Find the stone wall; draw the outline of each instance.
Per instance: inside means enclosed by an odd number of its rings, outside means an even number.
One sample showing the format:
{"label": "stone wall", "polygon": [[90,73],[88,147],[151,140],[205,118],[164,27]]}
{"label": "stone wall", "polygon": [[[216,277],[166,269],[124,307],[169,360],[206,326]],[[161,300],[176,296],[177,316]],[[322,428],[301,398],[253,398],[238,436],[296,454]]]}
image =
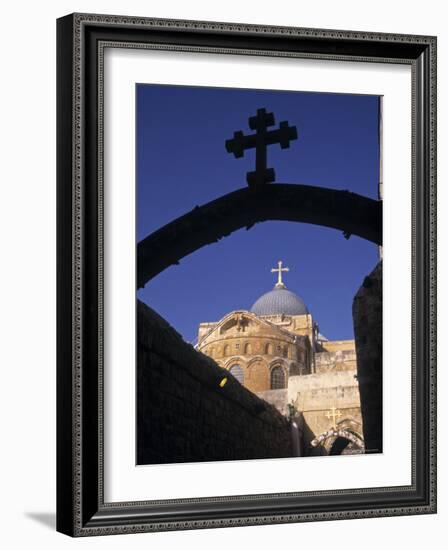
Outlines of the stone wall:
{"label": "stone wall", "polygon": [[288,404],[288,389],[279,389],[275,390],[269,390],[261,392],[257,392],[257,396],[266,401],[272,405],[284,415],[287,416],[289,415]]}
{"label": "stone wall", "polygon": [[327,418],[327,414],[334,406],[337,414],[336,423],[348,427],[361,436],[363,432],[359,390],[356,378],[356,370],[333,370],[327,372],[289,377],[288,390],[274,390],[257,393],[258,396],[275,406],[282,414],[287,415],[291,414],[290,405],[294,406],[295,412],[303,417],[304,431],[304,441],[305,449],[311,440],[333,427],[333,418]]}
{"label": "stone wall", "polygon": [[[214,360],[220,366],[233,371],[240,371],[239,380],[246,388],[255,393],[266,391],[275,388],[287,386],[288,375],[309,372],[311,360],[310,346],[307,338],[290,332],[286,328],[296,317],[285,319],[278,316],[278,325],[249,311],[233,311],[216,323],[200,323],[197,349]],[[282,375],[282,382],[273,383],[273,373],[278,373],[280,368]],[[296,318],[304,317],[306,322],[307,314]]]}
{"label": "stone wall", "polygon": [[247,390],[227,371],[221,368],[210,358],[197,351],[190,345],[184,342],[179,334],[151,309],[138,301],[137,311],[137,464],[146,464],[285,457],[293,455],[289,422],[272,406]]}
{"label": "stone wall", "polygon": [[356,373],[357,359],[355,349],[351,350],[341,350],[333,352],[320,352],[315,354],[315,373],[325,372],[336,369],[337,370],[352,370]]}
{"label": "stone wall", "polygon": [[355,376],[357,371],[343,370],[335,370],[302,376],[294,376],[289,378],[288,403],[292,403],[296,409],[302,413],[307,428],[307,441],[335,426],[333,419],[326,416],[333,406],[338,414],[336,424],[344,423],[345,425],[349,424],[354,431],[362,435],[362,420],[360,408],[360,400],[358,384]]}
{"label": "stone wall", "polygon": [[343,340],[331,341],[325,340],[327,341],[322,341],[322,346],[324,351],[330,352],[345,351],[351,350],[355,352],[355,340]]}
{"label": "stone wall", "polygon": [[382,446],[382,341],[382,262],[379,262],[370,275],[366,277],[353,302],[353,314],[357,357],[359,386],[361,398],[361,407],[364,425],[366,452],[382,452]]}

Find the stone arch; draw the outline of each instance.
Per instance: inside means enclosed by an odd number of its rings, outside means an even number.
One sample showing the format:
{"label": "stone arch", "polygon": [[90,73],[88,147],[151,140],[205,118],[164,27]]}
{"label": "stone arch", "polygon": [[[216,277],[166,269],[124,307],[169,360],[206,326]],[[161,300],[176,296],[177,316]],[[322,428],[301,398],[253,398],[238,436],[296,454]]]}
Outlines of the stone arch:
{"label": "stone arch", "polygon": [[246,342],[244,345],[243,352],[245,355],[249,355],[252,354],[252,346],[250,342]]}
{"label": "stone arch", "polygon": [[228,370],[233,364],[238,363],[244,370],[246,367],[246,362],[243,357],[239,355],[236,355],[231,357],[224,360],[224,368]]}
{"label": "stone arch", "polygon": [[262,355],[257,355],[255,356],[250,358],[247,362],[247,367],[249,367],[253,364],[256,363],[261,362],[267,366],[266,360],[264,359]]}
{"label": "stone arch", "polygon": [[345,430],[349,431],[358,435],[362,433],[362,427],[360,422],[355,418],[351,415],[348,415],[338,422],[337,427],[338,429]]}
{"label": "stone arch", "polygon": [[310,442],[309,449],[310,450],[309,454],[326,455],[353,454],[363,454],[365,451],[365,446],[364,441],[360,434],[348,429],[340,428],[338,424],[338,428],[332,428],[316,437]]}
{"label": "stone arch", "polygon": [[289,362],[290,361],[286,361],[280,358],[275,358],[269,363],[269,367],[271,371],[275,366],[280,366],[283,368],[287,370],[287,369]]}
{"label": "stone arch", "polygon": [[213,243],[239,229],[250,229],[254,224],[270,220],[278,220],[307,223],[329,227],[342,231],[347,237],[353,234],[370,241],[378,245],[382,244],[382,213],[381,202],[351,192],[303,185],[274,183],[253,188],[242,188],[219,198],[193,210],[152,233],[137,244],[137,288],[142,288],[151,279],[170,266],[178,264],[181,259],[206,245]]}
{"label": "stone arch", "polygon": [[223,348],[223,356],[226,357],[230,356],[231,355],[231,351],[230,344],[225,344]]}

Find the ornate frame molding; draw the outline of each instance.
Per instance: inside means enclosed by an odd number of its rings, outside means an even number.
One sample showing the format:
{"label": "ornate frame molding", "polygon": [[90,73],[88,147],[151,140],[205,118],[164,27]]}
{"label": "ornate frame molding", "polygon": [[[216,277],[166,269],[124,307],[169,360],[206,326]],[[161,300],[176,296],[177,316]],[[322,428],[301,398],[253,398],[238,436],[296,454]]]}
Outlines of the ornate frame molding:
{"label": "ornate frame molding", "polygon": [[[436,511],[436,37],[329,30],[85,14],[74,14],[58,20],[58,446],[58,530],[72,536],[86,536],[168,530],[359,518],[432,513]],[[412,288],[413,332],[416,336],[412,357],[412,404],[414,417],[412,486],[365,489],[156,501],[104,503],[102,453],[103,367],[102,363],[103,229],[102,131],[103,123],[103,48],[111,46],[123,48],[145,48],[196,52],[233,53],[265,56],[408,64],[412,66],[413,126],[413,259]],[[163,503],[164,515],[159,515]]]}

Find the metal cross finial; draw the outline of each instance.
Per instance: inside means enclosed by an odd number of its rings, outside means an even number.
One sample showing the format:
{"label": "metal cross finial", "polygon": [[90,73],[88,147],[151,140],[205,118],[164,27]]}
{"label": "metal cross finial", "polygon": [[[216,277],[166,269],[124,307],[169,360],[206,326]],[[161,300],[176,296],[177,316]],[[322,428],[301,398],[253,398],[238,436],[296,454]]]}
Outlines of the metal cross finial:
{"label": "metal cross finial", "polygon": [[332,419],[333,421],[333,427],[336,428],[336,422],[342,415],[340,411],[338,410],[333,406],[330,411],[327,411],[325,415],[328,419]]}
{"label": "metal cross finial", "polygon": [[240,158],[244,156],[244,151],[252,148],[256,149],[256,170],[247,173],[247,181],[250,187],[275,181],[275,172],[273,168],[267,168],[267,146],[279,143],[282,149],[290,148],[290,141],[297,139],[297,130],[295,126],[290,127],[287,121],[280,122],[278,129],[268,131],[267,128],[273,126],[275,122],[273,113],[268,113],[265,108],[257,109],[257,115],[253,116],[249,118],[249,127],[257,132],[249,135],[244,135],[242,131],[238,131],[234,132],[234,138],[225,141],[226,150],[230,153],[233,153],[236,158]]}
{"label": "metal cross finial", "polygon": [[282,280],[282,272],[289,272],[289,268],[287,267],[283,268],[283,263],[280,259],[278,262],[278,268],[272,268],[271,271],[273,273],[278,272],[278,280],[275,286],[275,288],[286,288]]}

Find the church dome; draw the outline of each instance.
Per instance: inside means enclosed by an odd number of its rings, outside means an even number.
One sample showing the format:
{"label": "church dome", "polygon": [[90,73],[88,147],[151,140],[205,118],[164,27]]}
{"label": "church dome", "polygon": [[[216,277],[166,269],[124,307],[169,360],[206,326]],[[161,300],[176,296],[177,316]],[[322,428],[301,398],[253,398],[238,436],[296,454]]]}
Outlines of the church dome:
{"label": "church dome", "polygon": [[281,286],[277,284],[275,288],[261,296],[253,305],[250,311],[255,314],[260,316],[267,315],[278,315],[282,314],[289,315],[303,315],[308,313],[308,310],[304,302],[299,296],[285,288],[284,285]]}

